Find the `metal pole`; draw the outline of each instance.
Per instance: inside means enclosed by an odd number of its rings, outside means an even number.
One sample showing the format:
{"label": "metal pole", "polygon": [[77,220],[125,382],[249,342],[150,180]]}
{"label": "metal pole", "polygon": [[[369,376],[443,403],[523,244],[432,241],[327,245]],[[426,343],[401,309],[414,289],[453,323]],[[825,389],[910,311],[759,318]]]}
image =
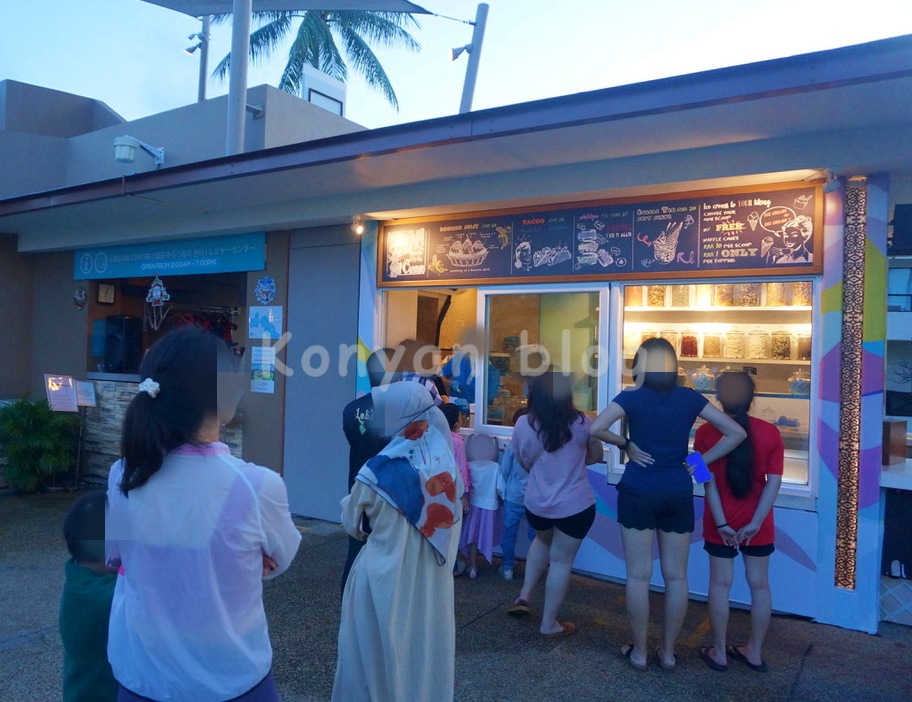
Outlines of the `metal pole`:
{"label": "metal pole", "polygon": [[476,81],[480,59],[487,15],[489,7],[487,3],[480,3],[477,8],[477,12],[473,32],[471,47],[468,52],[468,62],[463,92],[459,112],[463,114],[471,111]]}
{"label": "metal pole", "polygon": [[199,73],[198,96],[198,102],[204,102],[206,99],[208,64],[208,54],[209,46],[211,17],[207,15],[202,17],[202,26],[200,34],[200,62]]}
{"label": "metal pole", "polygon": [[233,155],[243,153],[245,128],[248,59],[252,5],[252,0],[233,0],[231,56],[227,118],[226,155]]}

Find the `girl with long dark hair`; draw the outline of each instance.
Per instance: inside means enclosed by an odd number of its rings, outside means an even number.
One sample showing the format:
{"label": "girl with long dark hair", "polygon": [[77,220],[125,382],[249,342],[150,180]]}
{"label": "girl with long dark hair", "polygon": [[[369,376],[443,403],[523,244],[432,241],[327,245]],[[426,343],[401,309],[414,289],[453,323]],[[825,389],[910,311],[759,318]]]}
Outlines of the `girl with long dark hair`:
{"label": "girl with long dark hair", "polygon": [[[625,556],[627,575],[625,598],[633,641],[621,648],[621,653],[633,667],[643,671],[648,665],[647,641],[649,610],[649,588],[653,567],[653,544],[658,539],[659,558],[665,587],[665,605],[662,644],[654,651],[654,658],[661,667],[671,670],[676,664],[674,648],[685,617],[689,593],[687,570],[691,534],[694,529],[693,483],[685,463],[691,429],[697,418],[702,418],[717,428],[722,439],[704,456],[707,462],[716,461],[744,440],[745,432],[733,419],[711,405],[705,397],[693,389],[677,386],[677,358],[673,347],[666,339],[654,338],[644,342],[636,353],[633,366],[636,388],[620,392],[592,424],[592,435],[621,448],[629,459],[619,485],[617,510]],[[611,431],[610,427],[624,417],[628,419],[630,437],[626,438]]]}
{"label": "girl with long dark hair", "polygon": [[[774,550],[774,528],[772,508],[781,486],[784,458],[784,446],[779,431],[775,426],[748,414],[754,398],[755,385],[751,377],[744,372],[723,372],[717,381],[717,398],[725,412],[745,430],[748,438],[724,458],[709,464],[714,479],[706,484],[703,532],[710,563],[709,610],[714,646],[700,648],[700,656],[710,668],[721,672],[728,668],[728,655],[760,673],[767,669],[760,652],[769,624],[772,610],[768,575],[769,557]],[[751,593],[751,635],[745,645],[725,647],[729,612],[729,594],[733,577],[733,561],[739,550],[743,557],[746,577]],[[694,447],[697,452],[709,451],[721,438],[719,432],[708,424],[697,430]]]}
{"label": "girl with long dark hair", "polygon": [[529,614],[531,593],[547,569],[540,633],[549,638],[573,634],[575,625],[557,619],[568,587],[572,563],[595,518],[595,498],[589,483],[587,465],[601,461],[603,456],[602,444],[588,435],[591,420],[574,406],[570,378],[564,374],[549,372],[532,379],[529,385],[528,413],[516,420],[511,446],[522,467],[530,473],[525,494],[526,518],[536,534],[527,555],[524,583],[519,596],[507,612],[517,617]]}
{"label": "girl with long dark hair", "polygon": [[271,673],[272,653],[262,599],[262,579],[280,574],[290,566],[301,538],[291,519],[284,482],[274,471],[234,458],[219,438],[219,428],[232,419],[241,394],[241,374],[236,371],[233,354],[219,337],[195,326],[168,333],[151,347],[142,361],[140,390],[129,405],[123,427],[122,458],[112,466],[109,476],[106,534],[110,558],[120,561],[109,626],[108,656],[119,687],[118,701],[181,699],[214,702],[229,699],[263,702],[278,699]]}

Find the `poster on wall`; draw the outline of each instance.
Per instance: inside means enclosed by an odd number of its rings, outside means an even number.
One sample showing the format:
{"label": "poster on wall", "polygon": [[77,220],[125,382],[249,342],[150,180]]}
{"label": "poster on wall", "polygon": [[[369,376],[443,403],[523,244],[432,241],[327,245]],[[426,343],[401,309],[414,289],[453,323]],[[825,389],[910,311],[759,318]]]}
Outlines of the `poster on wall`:
{"label": "poster on wall", "polygon": [[250,339],[267,339],[276,340],[280,338],[282,334],[283,320],[283,306],[254,306],[249,308],[248,317],[249,325],[249,331],[248,335]]}
{"label": "poster on wall", "polygon": [[694,194],[649,202],[607,203],[570,208],[464,217],[436,221],[400,222],[382,228],[380,247],[379,283],[388,287],[432,284],[545,282],[619,278],[718,277],[729,275],[771,275],[820,272],[820,247],[823,211],[822,192],[815,186],[772,186],[765,191]]}
{"label": "poster on wall", "polygon": [[70,376],[44,374],[47,401],[53,411],[70,412],[78,412],[77,394],[74,379]]}
{"label": "poster on wall", "polygon": [[275,394],[276,361],[276,352],[275,347],[253,346],[251,360],[251,391],[257,393]]}

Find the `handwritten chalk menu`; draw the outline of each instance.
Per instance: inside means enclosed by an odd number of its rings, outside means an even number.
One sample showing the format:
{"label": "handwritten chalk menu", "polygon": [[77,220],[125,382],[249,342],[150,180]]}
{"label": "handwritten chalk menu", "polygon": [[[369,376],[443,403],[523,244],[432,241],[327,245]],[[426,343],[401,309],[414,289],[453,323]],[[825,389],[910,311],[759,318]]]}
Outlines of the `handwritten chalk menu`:
{"label": "handwritten chalk menu", "polygon": [[795,186],[761,192],[694,195],[655,202],[615,203],[524,213],[511,213],[388,225],[382,229],[380,284],[390,286],[489,282],[498,283],[594,279],[722,276],[730,274],[773,275],[820,271],[821,263],[813,257],[822,233],[822,193],[817,187]]}

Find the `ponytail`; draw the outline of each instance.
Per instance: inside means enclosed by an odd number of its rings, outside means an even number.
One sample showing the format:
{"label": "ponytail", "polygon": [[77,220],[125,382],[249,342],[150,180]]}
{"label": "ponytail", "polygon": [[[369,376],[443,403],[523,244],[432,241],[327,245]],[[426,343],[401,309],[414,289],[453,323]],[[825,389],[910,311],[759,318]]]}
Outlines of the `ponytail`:
{"label": "ponytail", "polygon": [[[746,437],[738,446],[729,453],[727,458],[726,477],[730,489],[735,499],[742,499],[750,493],[753,481],[754,450],[751,433],[750,418],[748,412],[753,402],[755,389],[754,381],[747,373],[729,371],[721,374],[717,382],[717,397],[720,401],[724,411],[736,421],[745,431]],[[744,386],[744,392],[737,402],[729,404],[722,398],[721,385],[737,378],[741,380]]]}
{"label": "ponytail", "polygon": [[223,415],[233,412],[239,398],[235,388],[219,384],[219,375],[232,377],[225,372],[235,370],[232,353],[223,341],[211,332],[198,327],[188,326],[169,333],[152,345],[141,363],[140,376],[158,383],[154,393],[140,390],[128,406],[122,430],[121,445],[123,476],[120,488],[124,495],[146,484],[161,467],[168,452],[185,443],[194,443],[200,428],[209,417],[218,417],[226,422],[228,418]]}

